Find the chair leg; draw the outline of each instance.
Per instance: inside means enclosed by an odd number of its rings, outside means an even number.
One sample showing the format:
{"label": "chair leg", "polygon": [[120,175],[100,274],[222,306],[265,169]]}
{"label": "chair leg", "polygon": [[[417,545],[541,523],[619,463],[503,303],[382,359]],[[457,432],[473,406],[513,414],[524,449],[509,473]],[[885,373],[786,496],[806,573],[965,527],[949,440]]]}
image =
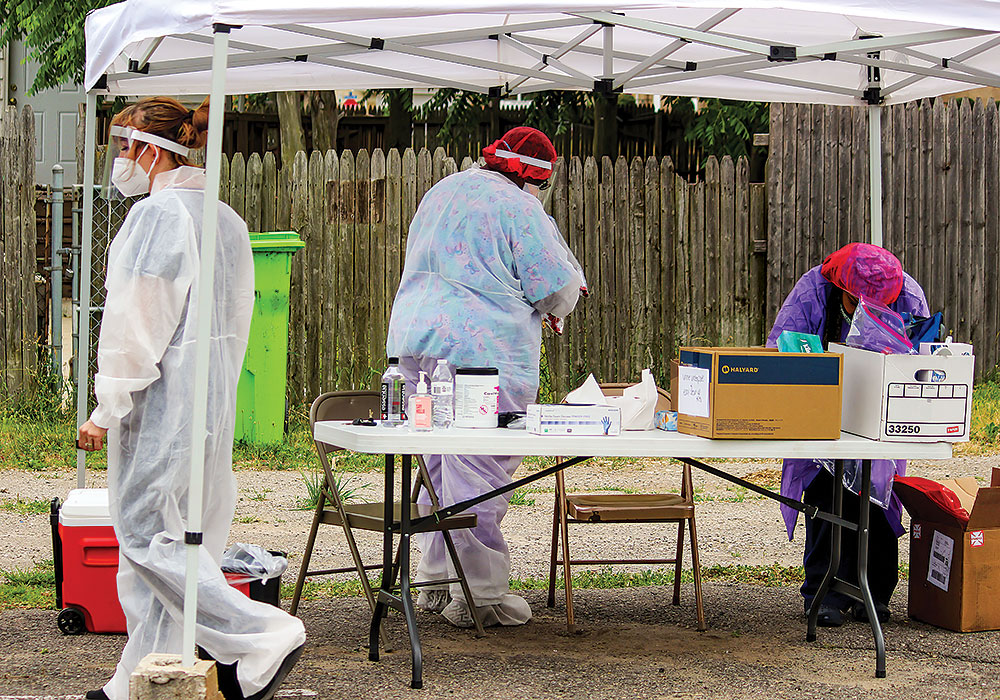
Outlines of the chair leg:
{"label": "chair leg", "polygon": [[689,521],[690,532],[693,570],[698,627],[698,631],[705,631],[707,628],[705,620],[702,597],[702,584],[696,530],[695,519],[693,516]]}
{"label": "chair leg", "polygon": [[447,550],[454,566],[459,583],[465,597],[468,605],[475,625],[476,635],[480,637],[485,636],[485,632],[482,623],[481,616],[463,570],[452,539],[450,532],[444,530],[442,533]]}
{"label": "chair leg", "polygon": [[672,601],[672,605],[677,606],[680,604],[680,593],[682,569],[683,548],[684,534],[684,520],[678,523],[678,530],[677,545],[675,557],[674,587]]}
{"label": "chair leg", "polygon": [[300,600],[302,591],[315,542],[318,533],[318,529],[325,504],[325,497],[321,496],[318,500],[300,567],[298,574],[292,599],[289,611],[292,616],[296,615]]}
{"label": "chair leg", "polygon": [[562,542],[562,546],[564,577],[564,586],[566,598],[566,606],[567,628],[569,632],[575,631],[575,626],[572,593],[572,578],[570,554],[568,540],[568,519],[567,514],[564,509],[560,508],[559,512],[560,530]]}
{"label": "chair leg", "polygon": [[555,593],[557,562],[557,553],[558,549],[560,520],[559,515],[562,500],[557,490],[555,495],[554,504],[551,543],[547,607],[552,608],[555,604]]}

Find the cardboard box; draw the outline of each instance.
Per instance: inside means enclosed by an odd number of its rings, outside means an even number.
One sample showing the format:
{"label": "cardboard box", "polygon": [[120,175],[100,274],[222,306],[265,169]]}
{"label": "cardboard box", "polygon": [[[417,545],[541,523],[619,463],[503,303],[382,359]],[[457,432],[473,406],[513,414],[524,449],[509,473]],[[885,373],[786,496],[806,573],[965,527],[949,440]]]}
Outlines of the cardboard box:
{"label": "cardboard box", "polygon": [[712,438],[761,439],[838,439],[841,434],[841,394],[842,356],[831,353],[807,354],[778,352],[772,348],[707,348],[687,347],[681,349],[678,383],[678,432]]}
{"label": "cardboard box", "polygon": [[967,524],[942,509],[923,493],[899,482],[893,488],[911,516],[908,616],[936,626],[962,632],[1000,629],[1000,469],[993,468],[991,488],[979,488],[974,478],[940,481],[954,491],[971,517]]}
{"label": "cardboard box", "polygon": [[973,356],[887,355],[831,343],[830,350],[844,355],[843,429],[848,432],[875,440],[911,442],[961,442],[969,440],[974,362]]}
{"label": "cardboard box", "polygon": [[610,406],[586,404],[529,404],[527,408],[526,423],[526,431],[533,434],[562,435],[615,436],[621,434],[621,409],[616,406]]}

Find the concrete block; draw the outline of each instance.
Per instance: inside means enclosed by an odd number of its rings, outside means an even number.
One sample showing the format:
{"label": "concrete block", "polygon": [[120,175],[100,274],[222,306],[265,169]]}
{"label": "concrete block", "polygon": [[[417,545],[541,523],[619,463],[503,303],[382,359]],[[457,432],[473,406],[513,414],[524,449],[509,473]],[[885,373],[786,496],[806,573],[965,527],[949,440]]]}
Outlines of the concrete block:
{"label": "concrete block", "polygon": [[198,660],[193,667],[183,667],[181,655],[151,653],[146,656],[139,664],[130,677],[129,692],[129,700],[224,700],[218,688],[217,670],[214,661]]}

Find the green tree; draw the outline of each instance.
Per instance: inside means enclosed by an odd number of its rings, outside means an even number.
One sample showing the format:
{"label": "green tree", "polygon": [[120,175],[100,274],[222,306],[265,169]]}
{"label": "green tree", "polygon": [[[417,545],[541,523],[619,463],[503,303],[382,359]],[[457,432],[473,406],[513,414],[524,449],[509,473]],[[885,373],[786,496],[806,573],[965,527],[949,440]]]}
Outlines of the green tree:
{"label": "green tree", "polygon": [[83,82],[85,63],[85,18],[89,11],[113,4],[121,0],[0,0],[0,46],[15,40],[23,40],[27,47],[27,58],[39,64],[39,70],[29,90],[30,95],[68,82],[76,84]]}
{"label": "green tree", "polygon": [[751,157],[753,134],[767,132],[769,128],[769,104],[765,102],[755,102],[715,99],[699,99],[697,112],[691,98],[671,98],[671,110],[681,110],[687,123],[685,138],[690,142],[696,142],[708,155],[740,157],[744,156]]}

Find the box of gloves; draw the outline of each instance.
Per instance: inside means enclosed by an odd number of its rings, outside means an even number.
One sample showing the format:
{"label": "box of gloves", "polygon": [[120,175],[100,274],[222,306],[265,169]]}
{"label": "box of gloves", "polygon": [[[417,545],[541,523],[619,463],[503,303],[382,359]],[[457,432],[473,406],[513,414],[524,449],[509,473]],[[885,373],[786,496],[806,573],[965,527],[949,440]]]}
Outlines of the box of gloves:
{"label": "box of gloves", "polygon": [[555,435],[614,436],[621,434],[621,411],[619,407],[613,406],[586,404],[531,404],[527,406],[526,431],[533,434]]}
{"label": "box of gloves", "polygon": [[842,357],[832,353],[783,353],[771,348],[683,347],[680,352],[677,388],[677,431],[682,433],[711,438],[736,439],[839,439],[841,432]]}

